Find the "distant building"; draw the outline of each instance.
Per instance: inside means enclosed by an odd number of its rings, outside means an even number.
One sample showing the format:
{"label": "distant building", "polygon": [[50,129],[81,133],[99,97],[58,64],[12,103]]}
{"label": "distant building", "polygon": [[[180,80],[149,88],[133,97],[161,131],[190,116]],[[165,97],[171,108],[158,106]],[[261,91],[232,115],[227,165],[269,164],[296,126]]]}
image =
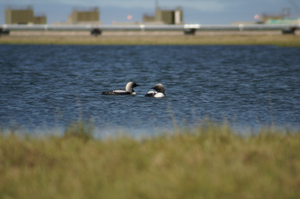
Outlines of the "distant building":
{"label": "distant building", "polygon": [[183,22],[183,11],[181,7],[178,7],[174,9],[166,9],[162,8],[157,5],[156,4],[155,15],[153,16],[148,14],[144,14],[142,20],[143,23],[152,23],[171,24],[182,24]]}
{"label": "distant building", "polygon": [[178,7],[175,9],[170,10],[166,9],[162,9],[158,7],[155,12],[155,21],[161,21],[165,23],[166,24],[182,24],[183,12],[181,7]]}
{"label": "distant building", "polygon": [[54,25],[63,25],[82,24],[86,24],[97,25],[101,25],[102,23],[99,19],[99,9],[96,7],[94,7],[89,9],[83,10],[73,9],[72,13],[71,14],[68,18],[68,22],[56,22],[50,24]]}
{"label": "distant building", "polygon": [[292,19],[288,18],[286,18],[290,16],[286,14],[267,14],[263,13],[260,18],[260,21],[256,21],[240,22],[231,22],[231,25],[237,25],[241,24],[245,25],[260,24],[277,25],[281,24],[292,25],[296,25],[300,24],[300,18]]}
{"label": "distant building", "polygon": [[148,14],[144,14],[142,20],[142,22],[154,22],[155,20],[155,16],[149,15]]}
{"label": "distant building", "polygon": [[284,15],[282,14],[272,14],[274,15],[270,14],[266,14],[264,13],[261,15],[260,22],[261,23],[265,24],[269,19],[284,19]]}
{"label": "distant building", "polygon": [[248,25],[254,25],[259,23],[255,21],[233,21],[235,22],[231,22],[230,25],[241,25],[239,24]]}
{"label": "distant building", "polygon": [[265,24],[274,25],[284,24],[289,25],[299,25],[300,23],[300,18],[298,19],[268,19]]}
{"label": "distant building", "polygon": [[113,23],[111,24],[116,25],[140,25],[140,22],[136,21],[128,22],[121,22],[113,21]]}
{"label": "distant building", "polygon": [[98,22],[99,20],[99,11],[97,7],[95,7],[88,10],[83,10],[79,11],[76,9],[74,9],[68,19],[69,23],[73,23],[88,22]]}
{"label": "distant building", "polygon": [[23,9],[16,9],[10,8],[10,7],[5,10],[5,23],[8,24],[46,24],[47,22],[46,16],[42,14],[43,15],[34,16],[33,6],[28,6],[27,8]]}

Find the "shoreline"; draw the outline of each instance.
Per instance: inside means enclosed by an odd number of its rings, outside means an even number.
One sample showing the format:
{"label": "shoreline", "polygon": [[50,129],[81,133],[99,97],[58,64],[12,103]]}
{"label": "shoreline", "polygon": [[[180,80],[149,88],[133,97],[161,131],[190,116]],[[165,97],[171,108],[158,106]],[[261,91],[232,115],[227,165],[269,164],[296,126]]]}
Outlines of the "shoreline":
{"label": "shoreline", "polygon": [[286,47],[300,47],[300,34],[290,35],[282,35],[280,31],[245,31],[241,32],[231,31],[200,31],[193,35],[185,35],[180,31],[167,31],[137,32],[133,31],[111,32],[105,32],[97,37],[89,35],[91,34],[85,31],[81,32],[69,32],[65,31],[59,32],[35,32],[15,31],[10,33],[10,35],[2,35],[0,38],[0,44],[31,44],[42,45],[46,44],[55,45],[272,45]]}

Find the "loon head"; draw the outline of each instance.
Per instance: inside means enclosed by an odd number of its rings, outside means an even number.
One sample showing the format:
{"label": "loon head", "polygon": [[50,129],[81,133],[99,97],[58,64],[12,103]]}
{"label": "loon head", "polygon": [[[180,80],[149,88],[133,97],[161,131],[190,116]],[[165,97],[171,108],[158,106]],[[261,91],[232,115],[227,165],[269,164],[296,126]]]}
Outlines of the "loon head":
{"label": "loon head", "polygon": [[134,92],[133,88],[139,86],[141,85],[139,85],[134,82],[128,82],[125,88],[126,91],[129,92]]}
{"label": "loon head", "polygon": [[165,89],[163,85],[159,83],[160,84],[156,84],[156,85],[150,89],[153,89],[157,91],[158,92],[165,93]]}

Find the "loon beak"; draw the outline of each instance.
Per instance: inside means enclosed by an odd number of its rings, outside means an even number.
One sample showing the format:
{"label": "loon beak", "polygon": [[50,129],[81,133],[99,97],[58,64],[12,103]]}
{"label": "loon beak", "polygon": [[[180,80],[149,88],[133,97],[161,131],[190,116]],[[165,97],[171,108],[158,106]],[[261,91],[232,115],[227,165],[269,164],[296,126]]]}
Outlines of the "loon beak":
{"label": "loon beak", "polygon": [[141,86],[137,84],[136,84],[136,86]]}

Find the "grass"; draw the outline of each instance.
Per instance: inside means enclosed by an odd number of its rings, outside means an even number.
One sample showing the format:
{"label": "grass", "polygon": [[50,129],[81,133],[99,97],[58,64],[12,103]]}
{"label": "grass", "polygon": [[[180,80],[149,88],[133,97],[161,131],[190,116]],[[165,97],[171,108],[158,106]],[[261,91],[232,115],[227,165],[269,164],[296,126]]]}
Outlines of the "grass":
{"label": "grass", "polygon": [[207,199],[218,198],[261,199],[272,198],[300,198],[300,131],[292,132],[269,128],[262,129],[257,135],[240,136],[226,125],[207,124],[193,129],[177,129],[175,133],[165,133],[159,136],[145,138],[138,140],[126,135],[107,138],[102,140],[93,138],[91,125],[78,122],[67,128],[64,136],[47,136],[43,137],[29,136],[20,136],[13,133],[0,134],[0,198],[57,198],[131,198],[164,198],[168,199],[185,198],[203,198]]}
{"label": "grass", "polygon": [[169,36],[165,35],[157,36],[101,36],[97,37],[89,36],[24,36],[6,36],[0,37],[0,44],[52,44],[67,45],[71,44],[84,45],[270,45],[292,47],[300,47],[300,35],[269,35],[265,34],[257,35],[258,34],[240,35],[228,34],[226,35],[211,35],[179,36],[173,35]]}

